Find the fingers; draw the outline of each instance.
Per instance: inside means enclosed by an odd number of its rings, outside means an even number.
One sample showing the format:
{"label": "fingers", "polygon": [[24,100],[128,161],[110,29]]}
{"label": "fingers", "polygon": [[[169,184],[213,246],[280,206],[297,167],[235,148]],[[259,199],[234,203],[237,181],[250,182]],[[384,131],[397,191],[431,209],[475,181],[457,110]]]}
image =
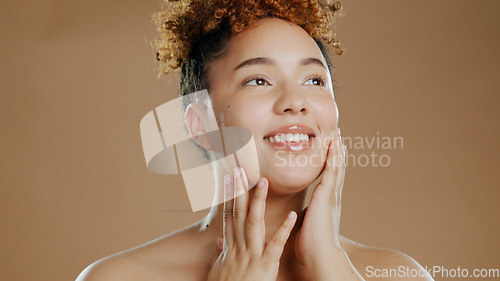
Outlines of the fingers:
{"label": "fingers", "polygon": [[264,256],[274,260],[279,259],[283,251],[285,244],[289,237],[297,218],[297,214],[293,211],[289,213],[288,217],[284,220],[269,242],[265,246],[265,225],[264,221],[266,202],[269,184],[267,178],[261,178],[255,189],[252,201],[249,204],[248,181],[245,173],[242,168],[237,168],[234,172],[233,176],[226,176],[224,182],[224,204],[223,223],[224,239],[218,239],[216,243],[222,243],[225,245],[220,248],[235,247],[240,249],[246,249],[251,255]]}
{"label": "fingers", "polygon": [[346,165],[345,157],[347,148],[342,142],[342,140],[339,127],[337,128],[337,132],[334,140],[330,142],[327,154],[327,158],[325,170],[322,177],[321,182],[317,187],[317,192],[325,194],[326,196],[319,195],[320,197],[327,198],[332,198],[332,196],[337,196],[341,191],[343,185]]}
{"label": "fingers", "polygon": [[283,252],[284,246],[292,230],[297,218],[297,214],[293,211],[291,211],[288,216],[283,222],[276,232],[274,234],[269,242],[268,242],[263,254],[264,258],[275,259],[279,259]]}
{"label": "fingers", "polygon": [[242,168],[235,168],[233,172],[233,176],[227,174],[224,179],[224,202],[223,221],[224,245],[232,246],[236,243],[244,248],[245,244],[245,226],[248,210],[248,194],[247,190],[248,182],[245,172]]}
{"label": "fingers", "polygon": [[[264,249],[265,241],[265,228],[264,219],[267,193],[269,181],[265,178],[261,178],[255,190],[253,200],[249,204],[248,181],[244,169],[240,168],[236,168],[234,172],[232,184],[228,182],[226,188],[227,197],[225,199],[224,219],[226,243],[230,245],[236,245],[240,248],[246,248],[249,252],[257,255],[261,255]],[[229,196],[231,189],[234,200],[226,200]]]}
{"label": "fingers", "polygon": [[223,223],[224,247],[225,249],[228,245],[232,246],[234,241],[234,232],[233,209],[233,194],[234,194],[232,182],[233,182],[232,178],[229,174],[224,177],[224,200]]}
{"label": "fingers", "polygon": [[248,182],[245,171],[241,168],[234,168],[234,203],[233,207],[234,231],[234,236],[235,242],[239,245],[244,247],[246,246],[245,237],[245,225],[247,217],[248,211],[248,206],[249,196],[247,190]]}
{"label": "fingers", "polygon": [[266,201],[269,181],[266,178],[262,177],[259,181],[255,189],[252,201],[251,200],[249,212],[246,222],[246,237],[248,248],[251,251],[255,253],[261,254],[264,248],[265,234],[265,227],[264,220]]}
{"label": "fingers", "polygon": [[330,144],[327,161],[328,161],[327,165],[329,165],[330,170],[334,171],[333,175],[335,176],[338,175],[341,170],[341,169],[345,167],[345,161],[344,146],[340,132],[340,128],[337,128],[337,132],[334,142],[333,140]]}
{"label": "fingers", "polygon": [[340,203],[340,199],[342,191],[345,176],[346,164],[346,153],[347,149],[346,145],[343,144],[342,138],[340,134],[340,130],[338,127],[338,136],[337,149],[336,147],[337,153],[336,165],[335,169],[338,171],[334,174],[336,174],[335,189],[335,193],[338,197],[338,198],[337,202]]}

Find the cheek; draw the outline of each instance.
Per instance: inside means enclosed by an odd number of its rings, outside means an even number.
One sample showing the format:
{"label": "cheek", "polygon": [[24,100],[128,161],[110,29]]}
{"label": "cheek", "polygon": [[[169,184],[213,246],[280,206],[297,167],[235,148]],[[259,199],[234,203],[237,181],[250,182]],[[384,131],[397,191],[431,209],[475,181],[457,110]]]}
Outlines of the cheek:
{"label": "cheek", "polygon": [[323,96],[314,100],[311,104],[312,110],[312,114],[314,114],[318,124],[323,130],[328,129],[333,131],[337,128],[339,118],[337,105],[331,96],[327,97],[328,96]]}
{"label": "cheek", "polygon": [[235,97],[228,101],[223,113],[224,123],[227,126],[234,126],[241,127],[249,129],[254,133],[259,129],[264,121],[265,121],[269,111],[269,106],[270,102],[266,101],[256,98],[241,98]]}
{"label": "cheek", "polygon": [[230,103],[226,102],[222,99],[212,93],[211,95],[212,101],[212,105],[214,113],[215,116],[219,125],[220,127],[221,125],[221,120],[226,111],[230,109],[231,105]]}

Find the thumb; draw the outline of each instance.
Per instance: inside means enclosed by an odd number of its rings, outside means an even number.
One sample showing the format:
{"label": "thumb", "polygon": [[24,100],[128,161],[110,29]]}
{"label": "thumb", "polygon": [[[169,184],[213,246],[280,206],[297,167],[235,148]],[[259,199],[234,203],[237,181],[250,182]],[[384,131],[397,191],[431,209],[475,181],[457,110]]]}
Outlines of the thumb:
{"label": "thumb", "polygon": [[297,260],[300,264],[305,265],[305,262],[302,254],[302,250],[301,248],[302,246],[300,241],[302,233],[302,230],[299,230],[295,237],[295,255]]}

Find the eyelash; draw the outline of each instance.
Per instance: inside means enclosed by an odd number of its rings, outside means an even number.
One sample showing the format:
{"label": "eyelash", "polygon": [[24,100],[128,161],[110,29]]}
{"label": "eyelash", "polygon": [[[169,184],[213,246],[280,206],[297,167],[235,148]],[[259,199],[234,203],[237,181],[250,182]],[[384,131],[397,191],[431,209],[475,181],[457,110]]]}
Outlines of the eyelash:
{"label": "eyelash", "polygon": [[[241,85],[244,86],[248,84],[250,82],[254,80],[258,80],[256,79],[262,80],[266,80],[264,81],[268,84],[271,84],[268,81],[268,80],[265,76],[261,75],[255,75],[251,76],[243,81]],[[258,84],[257,86],[259,86]]]}
{"label": "eyelash", "polygon": [[316,86],[324,86],[322,87],[326,86],[326,79],[324,77],[317,75],[313,75],[315,76],[308,77],[306,81],[308,81],[312,79],[317,79],[321,81],[321,85],[313,85]]}
{"label": "eyelash", "polygon": [[[254,75],[249,77],[242,82],[241,86],[245,86],[250,82],[256,80],[264,80],[268,85],[265,86],[271,85],[266,77],[262,75]],[[310,77],[309,77],[305,80],[306,82],[312,79],[316,79],[320,80],[321,84],[319,85],[312,85],[315,86],[322,86],[322,87],[326,86],[326,79],[323,77],[319,75],[315,75]],[[258,86],[263,86],[261,85],[255,85]]]}

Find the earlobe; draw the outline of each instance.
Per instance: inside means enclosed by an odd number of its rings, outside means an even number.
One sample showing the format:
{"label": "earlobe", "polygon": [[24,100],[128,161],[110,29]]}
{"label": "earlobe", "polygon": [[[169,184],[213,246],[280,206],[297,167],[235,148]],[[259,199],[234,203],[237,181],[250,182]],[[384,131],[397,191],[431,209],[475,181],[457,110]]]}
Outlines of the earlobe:
{"label": "earlobe", "polygon": [[205,105],[198,103],[190,103],[186,108],[184,118],[185,124],[188,130],[190,137],[199,145],[208,151],[212,151],[212,146],[206,133],[207,133],[205,126],[204,126],[207,115],[205,111]]}

